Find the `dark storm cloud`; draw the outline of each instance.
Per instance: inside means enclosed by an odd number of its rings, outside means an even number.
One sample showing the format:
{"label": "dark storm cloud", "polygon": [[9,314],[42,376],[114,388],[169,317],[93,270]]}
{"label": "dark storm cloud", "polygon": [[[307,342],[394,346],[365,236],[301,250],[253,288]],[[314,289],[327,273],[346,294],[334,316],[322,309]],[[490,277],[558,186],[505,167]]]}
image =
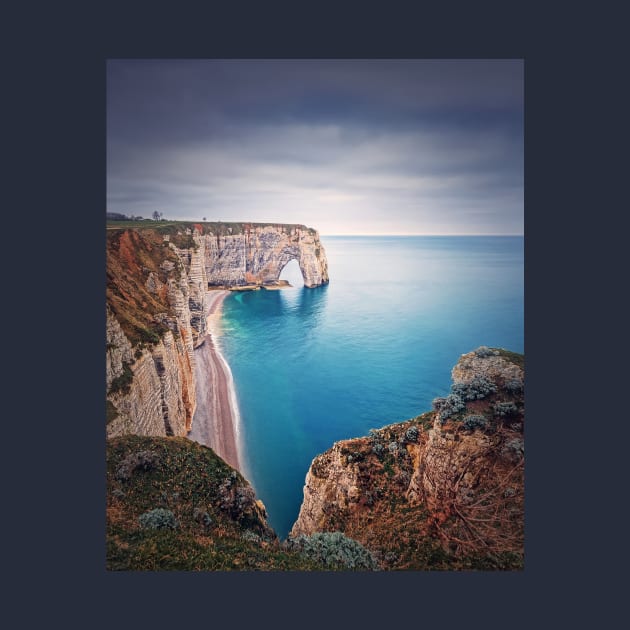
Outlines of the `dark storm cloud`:
{"label": "dark storm cloud", "polygon": [[110,61],[108,65],[108,210],[148,216],[157,208],[169,218],[290,221],[310,224],[325,232],[522,233],[523,218],[523,75],[519,61],[177,61]]}

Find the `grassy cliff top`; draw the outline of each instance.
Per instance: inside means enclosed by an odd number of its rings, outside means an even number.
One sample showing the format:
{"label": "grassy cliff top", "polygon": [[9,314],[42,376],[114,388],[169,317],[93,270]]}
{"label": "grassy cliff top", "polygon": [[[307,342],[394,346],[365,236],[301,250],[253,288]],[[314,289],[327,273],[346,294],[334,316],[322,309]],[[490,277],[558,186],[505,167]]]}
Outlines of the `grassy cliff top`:
{"label": "grassy cliff top", "polygon": [[150,437],[130,435],[107,441],[107,541],[106,564],[108,570],[306,570],[322,569],[321,565],[294,551],[284,550],[266,521],[264,507],[258,502],[249,483],[210,449],[184,438]]}
{"label": "grassy cliff top", "polygon": [[524,354],[518,353],[502,348],[492,348],[497,351],[499,355],[505,358],[516,365],[522,369],[526,368],[525,367],[525,359]]}
{"label": "grassy cliff top", "polygon": [[307,231],[312,234],[316,233],[315,228],[310,228],[302,224],[296,224],[249,222],[241,222],[167,221],[142,220],[138,221],[122,220],[108,221],[106,225],[108,232],[129,229],[150,229],[164,235],[173,235],[182,230],[189,229],[196,229],[203,234],[209,234],[222,236],[242,234],[252,229],[268,227],[273,227],[285,231],[296,229]]}

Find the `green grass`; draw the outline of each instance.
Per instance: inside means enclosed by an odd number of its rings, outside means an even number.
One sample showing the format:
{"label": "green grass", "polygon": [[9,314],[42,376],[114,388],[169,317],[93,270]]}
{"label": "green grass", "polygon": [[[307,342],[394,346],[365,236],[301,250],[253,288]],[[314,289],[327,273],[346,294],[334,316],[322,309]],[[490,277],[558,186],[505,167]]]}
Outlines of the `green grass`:
{"label": "green grass", "polygon": [[511,351],[501,348],[492,348],[498,351],[500,356],[505,358],[519,367],[524,370],[525,368],[525,359],[524,354],[522,354]]}
{"label": "green grass", "polygon": [[432,429],[434,421],[435,413],[431,411],[432,412],[426,412],[416,417],[414,421],[421,426],[426,430]]}
{"label": "green grass", "polygon": [[115,393],[119,392],[126,393],[130,391],[131,384],[133,380],[133,372],[129,363],[123,361],[123,373],[112,380],[109,390],[109,393]]}
{"label": "green grass", "polygon": [[524,567],[524,558],[522,554],[511,552],[501,552],[497,553],[476,554],[465,556],[460,562],[462,570],[522,570]]}
{"label": "green grass", "polygon": [[[322,570],[324,566],[302,556],[299,552],[282,549],[279,541],[250,499],[250,503],[240,501],[241,491],[249,488],[248,482],[210,449],[184,438],[148,437],[128,435],[107,441],[107,500],[106,565],[108,570],[154,571],[159,570],[211,571],[222,570]],[[140,527],[139,516],[159,506],[172,511],[180,525],[177,530],[148,530]],[[154,463],[146,469],[141,467],[121,476],[125,463],[141,452],[149,452]],[[208,513],[212,523],[207,526],[195,518],[195,507]],[[242,539],[245,532],[254,532],[253,540]]]}
{"label": "green grass", "polygon": [[170,221],[155,221],[151,220],[137,221],[132,221],[126,220],[124,221],[106,221],[106,228],[109,230],[113,230],[118,229],[122,230],[126,229],[149,228],[159,229],[180,224],[182,222]]}
{"label": "green grass", "polygon": [[395,460],[393,456],[388,452],[386,450],[383,459],[383,470],[387,475],[390,479],[395,473],[393,466]]}
{"label": "green grass", "polygon": [[162,234],[175,235],[178,230],[191,229],[196,225],[200,225],[203,233],[223,236],[241,234],[250,229],[269,227],[275,227],[285,231],[294,228],[299,228],[308,232],[313,235],[317,232],[314,228],[309,228],[302,224],[289,224],[265,222],[249,222],[193,221],[161,221],[146,220],[142,221],[106,221],[106,230],[143,229],[152,229]]}
{"label": "green grass", "polygon": [[116,408],[111,401],[107,400],[106,403],[106,424],[109,424],[119,416],[118,412]]}
{"label": "green grass", "polygon": [[246,570],[250,571],[289,570],[309,571],[322,569],[321,564],[309,560],[296,553],[283,551],[277,543],[266,548],[257,543],[244,541],[237,538],[213,538],[211,544],[202,544],[191,534],[165,530],[127,532],[118,528],[110,528],[106,548],[107,558],[107,569],[112,570],[159,571],[166,570],[189,571],[225,571]]}

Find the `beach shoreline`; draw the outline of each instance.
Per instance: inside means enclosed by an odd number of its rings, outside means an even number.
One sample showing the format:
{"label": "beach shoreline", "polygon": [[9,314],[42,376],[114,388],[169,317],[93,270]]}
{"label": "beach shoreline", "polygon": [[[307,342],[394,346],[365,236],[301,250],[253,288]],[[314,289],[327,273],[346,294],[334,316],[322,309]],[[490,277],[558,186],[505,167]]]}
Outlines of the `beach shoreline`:
{"label": "beach shoreline", "polygon": [[229,290],[213,290],[206,293],[206,310],[207,334],[194,350],[195,362],[196,398],[196,408],[188,438],[211,448],[231,466],[243,474],[243,458],[239,441],[240,418],[232,374],[219,346],[222,306],[224,300],[229,294]]}

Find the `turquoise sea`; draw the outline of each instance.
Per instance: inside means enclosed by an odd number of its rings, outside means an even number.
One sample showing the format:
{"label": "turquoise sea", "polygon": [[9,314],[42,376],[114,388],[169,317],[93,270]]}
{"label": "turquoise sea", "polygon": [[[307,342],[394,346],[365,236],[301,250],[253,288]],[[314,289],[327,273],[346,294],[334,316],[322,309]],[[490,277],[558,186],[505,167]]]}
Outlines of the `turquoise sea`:
{"label": "turquoise sea", "polygon": [[[330,236],[321,238],[328,258],[331,284],[311,290],[300,286],[286,290],[233,293],[224,302],[221,348],[232,370],[239,404],[246,474],[268,510],[269,522],[283,539],[298,516],[305,476],[314,456],[328,449],[337,440],[366,435],[369,429],[408,419],[430,409],[432,398],[447,394],[451,383],[450,373],[459,356],[481,345],[498,346],[519,352],[524,352],[524,237],[390,237]],[[302,283],[295,260],[282,273],[293,283]]]}

